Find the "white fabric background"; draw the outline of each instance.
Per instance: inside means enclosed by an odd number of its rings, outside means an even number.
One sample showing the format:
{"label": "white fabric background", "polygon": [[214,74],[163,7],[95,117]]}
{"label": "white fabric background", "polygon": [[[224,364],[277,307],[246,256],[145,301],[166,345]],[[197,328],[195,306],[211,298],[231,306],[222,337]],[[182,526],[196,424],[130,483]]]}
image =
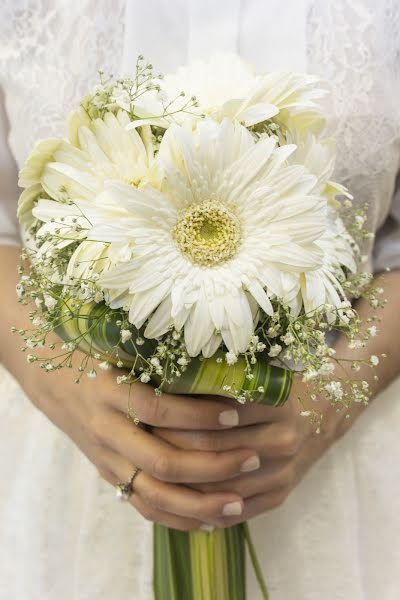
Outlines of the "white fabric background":
{"label": "white fabric background", "polygon": [[[82,0],[79,4],[64,0],[3,0],[0,9],[0,85],[2,90],[0,152],[0,237],[3,243],[17,243],[15,163],[21,166],[36,138],[62,135],[66,111],[96,81],[96,69],[117,73],[132,52],[140,51],[163,69],[216,50],[235,50],[262,69],[302,67],[327,78],[332,89],[326,105],[330,131],[338,139],[337,179],[349,186],[358,201],[369,201],[371,227],[379,230],[374,267],[400,266],[400,196],[393,196],[400,160],[400,9],[397,0],[383,0],[377,6],[372,0],[292,2],[244,0],[209,2],[174,0],[130,0],[127,8],[123,0]],[[131,509],[116,502],[113,492],[71,442],[36,410],[4,369],[0,369],[0,600],[98,600],[120,598],[151,600],[152,550],[151,526]],[[263,569],[270,584],[272,600],[397,600],[399,596],[400,524],[398,511],[399,475],[400,381],[374,401],[350,432],[321,459],[281,508],[259,517],[251,523]],[[249,600],[260,598],[252,574],[249,570]],[[210,17],[219,27],[210,27]]]}

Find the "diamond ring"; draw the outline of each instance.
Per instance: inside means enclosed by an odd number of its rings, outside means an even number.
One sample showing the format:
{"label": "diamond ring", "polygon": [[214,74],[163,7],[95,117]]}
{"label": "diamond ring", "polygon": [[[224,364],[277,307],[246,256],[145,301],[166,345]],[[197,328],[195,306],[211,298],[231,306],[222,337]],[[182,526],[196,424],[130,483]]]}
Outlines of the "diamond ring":
{"label": "diamond ring", "polygon": [[120,483],[116,485],[116,497],[122,501],[128,501],[130,497],[133,493],[133,483],[136,476],[140,473],[141,469],[138,467],[134,467],[133,473],[129,481],[125,483]]}

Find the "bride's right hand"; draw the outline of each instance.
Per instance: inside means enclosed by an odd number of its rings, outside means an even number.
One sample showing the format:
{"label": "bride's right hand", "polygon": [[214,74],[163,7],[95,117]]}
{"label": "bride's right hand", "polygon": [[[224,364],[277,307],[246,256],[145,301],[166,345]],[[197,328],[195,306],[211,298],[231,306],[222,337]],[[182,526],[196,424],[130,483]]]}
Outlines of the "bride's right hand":
{"label": "bride's right hand", "polygon": [[[116,371],[100,371],[96,381],[83,376],[80,384],[74,384],[74,373],[69,369],[47,373],[36,364],[28,365],[24,354],[19,350],[20,340],[9,332],[11,327],[26,328],[31,326],[28,317],[29,307],[20,306],[16,300],[15,286],[18,280],[16,265],[21,262],[19,248],[0,247],[0,279],[2,286],[0,297],[0,360],[18,380],[35,405],[58,427],[68,435],[96,467],[101,476],[113,485],[130,480],[135,465],[143,470],[135,479],[131,502],[145,518],[173,528],[185,530],[196,528],[204,524],[219,525],[222,520],[224,506],[237,511],[243,507],[243,500],[238,494],[229,492],[205,493],[186,487],[183,483],[202,483],[227,480],[240,474],[242,464],[256,453],[251,449],[241,449],[217,452],[183,450],[134,424],[127,418],[128,388],[116,384]],[[225,413],[223,421],[227,422],[227,404],[216,401],[203,401],[164,394],[158,398],[149,385],[135,384],[132,390],[132,403],[141,421],[159,427],[190,429],[194,426],[201,429],[227,428],[219,420],[221,412]],[[43,350],[45,355],[52,352]]]}
{"label": "bride's right hand", "polygon": [[[229,492],[203,493],[181,484],[222,481],[241,475],[241,466],[255,453],[250,449],[240,449],[223,452],[210,452],[183,450],[160,439],[140,426],[136,426],[126,417],[128,391],[127,386],[118,386],[115,379],[120,370],[101,372],[95,380],[83,376],[79,385],[73,383],[73,373],[69,370],[46,373],[36,365],[27,365],[24,388],[32,401],[54,423],[68,435],[96,467],[100,475],[112,485],[129,480],[135,465],[143,471],[135,478],[134,492],[129,501],[145,518],[176,529],[187,530],[197,528],[204,524],[222,526],[224,506],[229,505],[231,510],[243,508],[243,500],[238,494]],[[187,429],[194,423],[201,429],[212,429],[225,428],[218,419],[221,412],[227,412],[227,405],[221,402],[208,400],[199,400],[164,394],[160,397],[156,396],[151,386],[139,383],[134,385],[131,392],[136,412],[145,420],[160,427]]]}

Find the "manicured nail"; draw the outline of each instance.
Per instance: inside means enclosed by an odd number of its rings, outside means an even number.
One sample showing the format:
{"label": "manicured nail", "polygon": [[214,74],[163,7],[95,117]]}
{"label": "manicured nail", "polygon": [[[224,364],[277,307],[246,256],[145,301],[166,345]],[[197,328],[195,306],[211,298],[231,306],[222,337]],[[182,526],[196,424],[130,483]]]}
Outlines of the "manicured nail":
{"label": "manicured nail", "polygon": [[256,470],[260,467],[260,461],[259,457],[256,455],[249,458],[243,462],[241,468],[241,472],[248,472]]}
{"label": "manicured nail", "polygon": [[236,501],[236,502],[227,503],[223,508],[222,514],[225,516],[236,516],[241,514],[242,512],[242,506],[240,502]]}
{"label": "manicured nail", "polygon": [[228,410],[221,412],[219,415],[219,421],[221,425],[228,426],[235,426],[239,424],[239,415],[238,411],[234,410]]}
{"label": "manicured nail", "polygon": [[215,527],[211,525],[205,524],[204,524],[200,526],[200,529],[206,532],[208,532],[210,533],[214,531]]}

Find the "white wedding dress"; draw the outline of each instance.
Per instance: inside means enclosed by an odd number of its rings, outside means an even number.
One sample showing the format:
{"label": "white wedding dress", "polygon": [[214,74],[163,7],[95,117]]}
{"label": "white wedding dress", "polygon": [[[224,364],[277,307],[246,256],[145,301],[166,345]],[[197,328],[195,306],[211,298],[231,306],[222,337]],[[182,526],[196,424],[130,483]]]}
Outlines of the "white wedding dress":
{"label": "white wedding dress", "polygon": [[[17,196],[16,165],[21,166],[36,139],[63,134],[66,110],[96,82],[97,69],[117,73],[133,62],[139,51],[164,70],[215,51],[236,51],[261,69],[306,69],[327,79],[331,88],[326,107],[329,115],[329,131],[339,140],[336,179],[349,186],[358,202],[370,202],[370,226],[378,232],[372,263],[375,269],[400,266],[400,194],[395,194],[395,182],[400,166],[400,3],[396,0],[269,1],[245,0],[153,0],[125,2],[121,0],[2,0],[0,7],[0,84],[1,88],[0,191],[0,243],[19,244],[15,215]],[[114,492],[65,435],[35,409],[9,374],[0,366],[0,600],[152,600],[152,526],[132,509],[116,501]],[[273,600],[398,600],[400,596],[400,467],[400,380],[375,399],[348,434],[315,465],[283,506],[250,522],[256,545]],[[250,567],[247,598],[257,600],[261,597]]]}

